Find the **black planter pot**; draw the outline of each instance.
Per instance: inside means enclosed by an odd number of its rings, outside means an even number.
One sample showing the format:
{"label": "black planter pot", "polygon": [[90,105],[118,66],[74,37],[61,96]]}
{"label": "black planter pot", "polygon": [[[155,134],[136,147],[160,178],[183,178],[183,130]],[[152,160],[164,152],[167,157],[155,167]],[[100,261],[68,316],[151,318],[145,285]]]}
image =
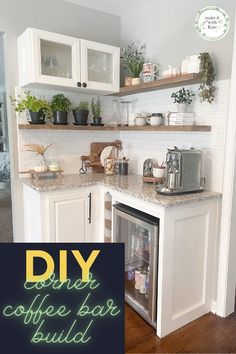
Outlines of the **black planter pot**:
{"label": "black planter pot", "polygon": [[45,115],[43,111],[44,110],[41,110],[38,112],[29,111],[31,122],[31,124],[43,124],[45,121]]}
{"label": "black planter pot", "polygon": [[73,113],[75,121],[78,124],[82,124],[82,125],[87,123],[89,112],[88,110],[78,110],[80,111],[73,110]]}
{"label": "black planter pot", "polygon": [[67,120],[68,112],[64,111],[54,111],[53,114],[53,123],[56,124],[60,124],[62,125],[67,124]]}
{"label": "black planter pot", "polygon": [[102,121],[102,118],[100,117],[93,117],[93,120],[94,124],[99,125],[101,125]]}

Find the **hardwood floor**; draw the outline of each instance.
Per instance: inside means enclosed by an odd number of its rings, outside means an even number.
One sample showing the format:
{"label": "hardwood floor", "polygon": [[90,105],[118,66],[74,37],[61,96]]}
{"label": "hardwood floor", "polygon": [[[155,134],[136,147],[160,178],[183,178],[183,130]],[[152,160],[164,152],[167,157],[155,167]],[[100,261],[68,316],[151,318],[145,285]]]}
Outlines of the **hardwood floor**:
{"label": "hardwood floor", "polygon": [[130,306],[126,305],[125,323],[126,327],[125,332],[125,341],[126,353],[134,353],[138,354],[143,353],[224,353],[236,353],[236,312],[228,317],[226,318],[221,318],[212,314],[208,314],[165,337],[166,338],[159,339],[155,334],[155,330],[144,321]]}

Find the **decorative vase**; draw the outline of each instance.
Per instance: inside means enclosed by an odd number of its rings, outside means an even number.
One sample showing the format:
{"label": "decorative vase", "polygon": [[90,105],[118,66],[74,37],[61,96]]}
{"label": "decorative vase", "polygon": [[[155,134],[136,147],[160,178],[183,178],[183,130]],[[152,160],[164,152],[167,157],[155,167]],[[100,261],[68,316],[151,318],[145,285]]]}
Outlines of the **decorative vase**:
{"label": "decorative vase", "polygon": [[83,125],[87,124],[88,114],[89,116],[89,111],[87,110],[78,110],[80,111],[73,110],[73,113],[76,125],[77,124]]}
{"label": "decorative vase", "polygon": [[132,77],[128,76],[130,77],[125,77],[125,86],[131,86],[132,84]]}
{"label": "decorative vase", "polygon": [[141,78],[132,78],[132,85],[139,85],[141,80],[139,79]]}
{"label": "decorative vase", "polygon": [[187,105],[184,103],[181,103],[177,104],[177,109],[178,113],[185,113],[186,111]]}

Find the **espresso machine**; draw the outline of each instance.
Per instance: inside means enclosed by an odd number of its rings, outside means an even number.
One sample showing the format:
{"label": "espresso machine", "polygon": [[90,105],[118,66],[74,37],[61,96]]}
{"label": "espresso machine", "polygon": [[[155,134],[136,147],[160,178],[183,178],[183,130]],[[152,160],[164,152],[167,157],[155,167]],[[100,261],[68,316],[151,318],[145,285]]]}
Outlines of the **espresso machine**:
{"label": "espresso machine", "polygon": [[158,193],[168,195],[172,195],[188,193],[193,192],[199,192],[204,190],[205,179],[202,176],[202,154],[200,150],[195,150],[192,148],[188,150],[183,149],[179,149],[176,147],[173,149],[168,149],[166,156],[166,174],[165,183],[162,185],[158,185],[156,189]]}

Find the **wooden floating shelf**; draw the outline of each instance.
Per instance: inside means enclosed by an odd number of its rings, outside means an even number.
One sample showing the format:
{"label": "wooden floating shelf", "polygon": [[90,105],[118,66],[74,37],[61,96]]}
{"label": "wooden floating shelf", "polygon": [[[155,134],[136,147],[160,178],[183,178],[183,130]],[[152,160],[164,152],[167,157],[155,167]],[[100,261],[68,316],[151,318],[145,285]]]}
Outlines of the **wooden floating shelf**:
{"label": "wooden floating shelf", "polygon": [[152,91],[175,87],[182,86],[190,85],[198,83],[201,81],[200,75],[198,74],[187,74],[183,75],[177,75],[176,77],[161,79],[146,83],[142,83],[138,85],[133,85],[125,87],[121,87],[119,92],[111,95],[114,96],[123,96],[135,94]]}
{"label": "wooden floating shelf", "polygon": [[68,131],[66,130],[89,131],[111,131],[144,132],[142,131],[149,132],[159,131],[168,132],[186,131],[193,132],[199,131],[204,132],[211,132],[211,126],[207,125],[197,125],[167,126],[163,125],[157,126],[149,126],[151,125],[143,126],[120,126],[116,127],[112,126],[89,126],[91,125],[85,126],[80,126],[71,124],[67,125],[58,125],[48,124],[42,125],[34,124],[36,125],[30,124],[19,124],[18,129],[44,130],[52,130],[59,131],[63,130]]}

